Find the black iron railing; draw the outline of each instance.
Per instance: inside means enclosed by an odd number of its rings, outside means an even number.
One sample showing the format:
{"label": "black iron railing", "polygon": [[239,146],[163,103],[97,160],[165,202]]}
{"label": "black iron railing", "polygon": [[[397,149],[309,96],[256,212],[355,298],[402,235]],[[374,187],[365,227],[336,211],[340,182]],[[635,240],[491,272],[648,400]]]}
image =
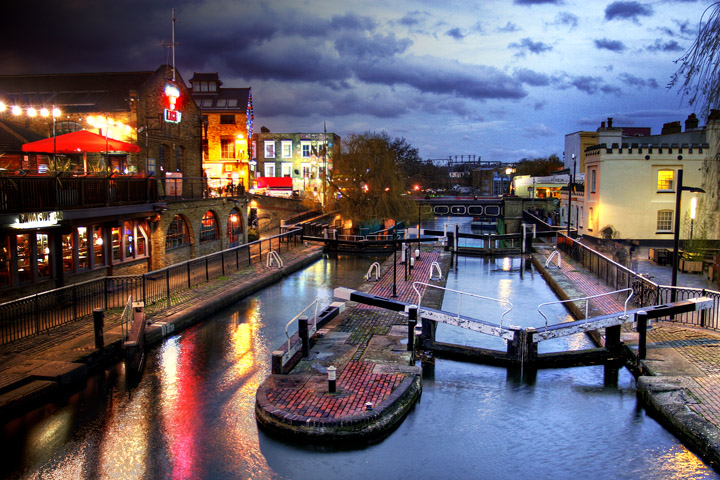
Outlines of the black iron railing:
{"label": "black iron railing", "polygon": [[708,297],[713,299],[713,309],[686,313],[661,319],[720,331],[720,292],[707,289],[665,286],[657,284],[641,274],[633,271],[574,239],[570,238],[561,232],[557,234],[557,247],[563,254],[567,255],[589,272],[614,290],[632,288],[633,296],[631,300],[635,307],[662,305],[670,302],[672,291],[675,291],[676,301],[686,300],[701,297]]}
{"label": "black iron railing", "polygon": [[301,242],[301,229],[262,239],[140,275],[130,276],[107,277],[76,284],[0,304],[0,346],[47,332],[56,327],[78,321],[92,321],[93,309],[102,308],[112,314],[115,309],[120,313],[131,294],[135,301],[144,301],[146,313],[151,315],[153,311],[175,305],[188,299],[190,289],[237,271],[247,266],[262,262],[271,251],[286,252]]}

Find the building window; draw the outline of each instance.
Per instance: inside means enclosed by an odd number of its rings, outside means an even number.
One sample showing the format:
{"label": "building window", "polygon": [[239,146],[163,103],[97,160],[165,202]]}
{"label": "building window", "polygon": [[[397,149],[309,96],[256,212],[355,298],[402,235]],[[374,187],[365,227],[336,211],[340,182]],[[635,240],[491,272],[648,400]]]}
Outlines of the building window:
{"label": "building window", "polygon": [[657,178],[657,191],[673,191],[674,187],[674,170],[659,170]]}
{"label": "building window", "polygon": [[93,226],[93,254],[94,266],[101,266],[105,265],[105,260],[103,231],[101,226]]}
{"label": "building window", "polygon": [[165,171],[166,160],[165,159],[165,154],[166,146],[162,143],[159,147],[159,167],[161,172]]}
{"label": "building window", "polygon": [[202,107],[207,108],[208,108],[212,107],[213,101],[214,100],[210,98],[206,98],[202,100]]}
{"label": "building window", "polygon": [[175,155],[176,153],[176,169],[180,170],[182,173],[184,170],[184,147],[179,145],[177,145]]}
{"label": "building window", "polygon": [[283,162],[281,165],[281,176],[283,177],[292,176],[292,163],[288,162]]}
{"label": "building window", "polygon": [[309,163],[302,163],[301,166],[301,174],[303,178],[311,178],[312,171],[311,170],[311,164]]}
{"label": "building window", "polygon": [[228,159],[235,158],[235,143],[233,138],[221,138],[221,158]]}
{"label": "building window", "polygon": [[308,158],[310,157],[312,153],[311,146],[311,142],[307,141],[301,141],[301,156],[304,158]]}
{"label": "building window", "polygon": [[190,239],[189,230],[183,217],[176,214],[169,226],[166,237],[166,250],[185,246],[191,244]]}
{"label": "building window", "polygon": [[[225,108],[227,103],[227,100],[225,99],[218,99],[216,102],[216,108]],[[234,118],[233,121],[232,123],[234,123]],[[222,120],[221,123],[223,123]]]}
{"label": "building window", "polygon": [[215,215],[210,211],[206,211],[202,219],[200,234],[200,242],[202,243],[219,239],[219,233],[218,224]]}
{"label": "building window", "polygon": [[45,233],[36,233],[36,239],[37,243],[38,275],[40,278],[49,277],[51,276],[50,250],[49,235]]}
{"label": "building window", "polygon": [[203,161],[208,161],[209,159],[209,146],[207,138],[202,140],[202,145]]}
{"label": "building window", "polygon": [[32,281],[32,246],[30,242],[30,234],[20,234],[16,236],[16,253],[17,261],[18,279],[19,283],[24,283]]}
{"label": "building window", "polygon": [[264,165],[264,169],[265,177],[275,177],[275,164],[273,163],[265,163]]}
{"label": "building window", "polygon": [[220,118],[220,124],[224,124],[226,125],[231,124],[235,124],[235,115],[221,115]]}
{"label": "building window", "polygon": [[657,216],[657,231],[663,233],[668,233],[672,232],[673,216],[673,210],[659,210]]}
{"label": "building window", "polygon": [[237,107],[237,99],[228,99],[227,102],[228,102],[227,104],[228,108],[233,108]]}
{"label": "building window", "polygon": [[591,170],[591,193],[595,193],[596,191],[596,170],[592,169],[594,170]]}
{"label": "building window", "polygon": [[264,144],[264,157],[267,158],[275,158],[275,141],[265,141]]}
{"label": "building window", "polygon": [[594,220],[593,215],[594,217],[594,212],[593,207],[590,207],[588,211],[588,231],[593,231],[592,227],[593,225]]}
{"label": "building window", "polygon": [[292,158],[292,141],[290,140],[283,140],[281,143],[281,152],[282,158]]}
{"label": "building window", "polygon": [[231,212],[228,218],[227,229],[226,233],[228,242],[230,247],[238,246],[241,239],[242,230],[242,226],[241,222],[242,218],[239,210],[235,208]]}
{"label": "building window", "polygon": [[10,264],[11,256],[10,251],[10,239],[8,235],[6,238],[1,241],[0,246],[0,286],[6,286],[10,284],[10,277],[11,273]]}

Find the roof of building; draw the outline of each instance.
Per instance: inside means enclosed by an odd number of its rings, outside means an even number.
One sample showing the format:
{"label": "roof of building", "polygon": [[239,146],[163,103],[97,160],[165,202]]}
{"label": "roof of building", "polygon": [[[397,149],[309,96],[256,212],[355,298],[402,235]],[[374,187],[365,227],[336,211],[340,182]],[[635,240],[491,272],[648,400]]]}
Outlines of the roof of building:
{"label": "roof of building", "polygon": [[210,73],[200,73],[194,72],[193,77],[188,81],[191,83],[203,81],[210,82],[215,82],[219,86],[223,84],[219,79],[218,72]]}
{"label": "roof of building", "polygon": [[64,111],[76,113],[81,112],[106,111],[127,111],[129,92],[133,90],[140,91],[149,79],[164,69],[170,74],[173,68],[168,65],[162,65],[155,71],[54,74],[19,75],[0,75],[0,100],[9,105],[33,106],[37,108],[55,106]]}
{"label": "roof of building", "polygon": [[[190,82],[192,86],[191,91],[193,97],[197,105],[203,113],[243,112],[252,111],[252,93],[250,87],[244,88],[223,88],[219,86],[223,83],[219,80],[218,73],[199,73],[195,72]],[[198,91],[195,87],[197,82],[212,82],[217,84],[217,88],[212,91]]]}

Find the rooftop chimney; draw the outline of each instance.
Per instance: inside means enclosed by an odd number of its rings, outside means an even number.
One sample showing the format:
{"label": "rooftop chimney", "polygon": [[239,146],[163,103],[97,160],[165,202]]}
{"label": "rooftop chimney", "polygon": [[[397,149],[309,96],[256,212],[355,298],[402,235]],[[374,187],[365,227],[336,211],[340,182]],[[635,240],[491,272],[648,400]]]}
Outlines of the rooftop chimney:
{"label": "rooftop chimney", "polygon": [[666,123],[664,124],[661,133],[662,135],[680,133],[682,132],[682,128],[681,123],[680,121],[674,121],[676,122],[672,122]]}
{"label": "rooftop chimney", "polygon": [[685,122],[685,130],[688,131],[695,130],[697,129],[699,125],[699,121],[697,118],[695,113],[691,113],[688,117]]}
{"label": "rooftop chimney", "polygon": [[612,128],[613,123],[613,119],[612,117],[608,117],[607,121],[608,125],[608,128]]}

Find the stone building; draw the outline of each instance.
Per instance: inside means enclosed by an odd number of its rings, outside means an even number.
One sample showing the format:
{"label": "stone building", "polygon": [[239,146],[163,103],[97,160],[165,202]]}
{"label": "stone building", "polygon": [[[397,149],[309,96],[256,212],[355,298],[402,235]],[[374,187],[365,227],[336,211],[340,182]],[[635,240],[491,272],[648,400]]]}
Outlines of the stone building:
{"label": "stone building", "polygon": [[[680,211],[675,211],[677,191],[678,171],[683,169],[683,185],[697,187],[708,184],[703,170],[707,168],[716,141],[713,136],[720,126],[720,122],[711,120],[706,127],[699,127],[695,115],[689,115],[683,130],[680,122],[666,123],[660,135],[627,135],[622,128],[604,124],[597,130],[597,144],[585,149],[585,175],[584,195],[578,198],[573,195],[573,227],[577,227],[579,234],[593,238],[633,240],[650,245],[671,245],[673,240],[675,215],[680,215],[681,223],[686,223],[690,208],[691,198],[697,194],[700,203],[709,201],[705,194],[683,193]],[[561,220],[567,218],[567,203],[565,195],[561,200]]]}
{"label": "stone building", "polygon": [[190,80],[193,98],[202,115],[203,133],[203,164],[204,174],[208,177],[209,186],[214,189],[222,188],[230,181],[237,185],[249,186],[251,178],[250,157],[249,151],[253,132],[253,122],[254,118],[251,88],[224,88],[217,73],[195,73]]}
{"label": "stone building", "polygon": [[[154,71],[140,72],[0,76],[0,132],[12,133],[10,140],[2,142],[0,180],[0,301],[107,275],[134,274],[154,270],[247,241],[247,202],[242,189],[225,190],[222,197],[212,197],[202,174],[202,116],[181,76],[166,64]],[[78,145],[80,152],[23,152],[23,145],[33,140],[32,135],[47,137],[85,129],[106,138],[106,148],[95,152],[85,145]],[[110,139],[122,140],[133,147],[123,151],[109,150]]]}

